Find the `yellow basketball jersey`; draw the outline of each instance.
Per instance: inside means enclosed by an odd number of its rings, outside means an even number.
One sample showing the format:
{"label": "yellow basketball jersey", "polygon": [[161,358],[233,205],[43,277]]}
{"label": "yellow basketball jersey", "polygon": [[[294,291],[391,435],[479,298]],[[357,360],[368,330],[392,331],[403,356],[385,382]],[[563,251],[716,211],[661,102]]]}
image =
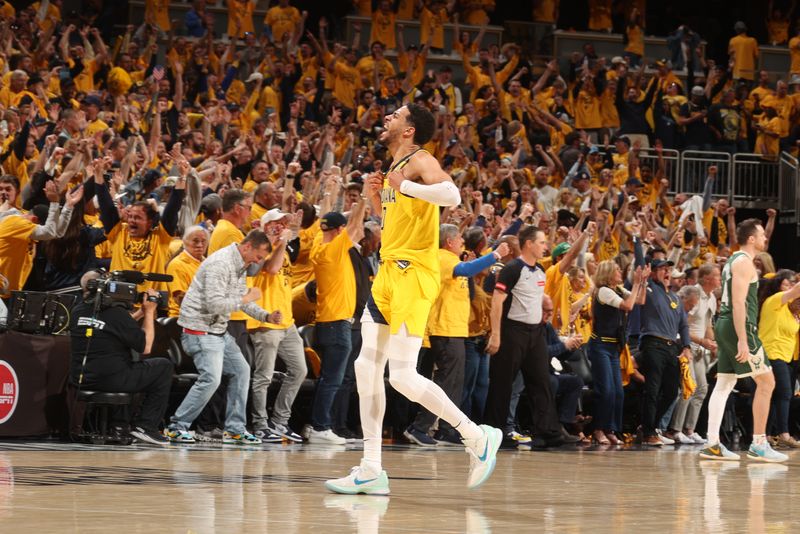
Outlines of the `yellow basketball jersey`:
{"label": "yellow basketball jersey", "polygon": [[[381,257],[383,261],[411,261],[414,265],[439,273],[439,208],[434,204],[402,194],[389,186],[388,180],[385,180],[381,194],[382,212]],[[410,157],[402,160],[391,167],[390,172],[402,169],[409,161]]]}

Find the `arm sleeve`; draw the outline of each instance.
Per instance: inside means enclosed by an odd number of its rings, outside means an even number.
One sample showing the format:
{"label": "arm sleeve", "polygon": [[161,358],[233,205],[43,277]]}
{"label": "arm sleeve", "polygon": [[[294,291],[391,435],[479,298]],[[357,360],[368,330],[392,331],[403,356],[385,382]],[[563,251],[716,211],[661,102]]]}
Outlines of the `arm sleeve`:
{"label": "arm sleeve", "polygon": [[681,306],[680,313],[679,330],[681,338],[681,343],[684,347],[688,347],[691,341],[688,324],[687,315],[685,310]]}
{"label": "arm sleeve", "polygon": [[173,189],[161,217],[161,223],[164,228],[170,235],[174,236],[177,229],[179,211],[183,202],[184,194],[184,190],[177,189]]}
{"label": "arm sleeve", "polygon": [[406,195],[426,201],[439,206],[457,206],[461,201],[460,193],[455,184],[449,181],[445,181],[433,184],[419,184],[405,179],[401,184],[400,188],[400,192]]}
{"label": "arm sleeve", "polygon": [[37,225],[33,230],[30,236],[30,240],[42,241],[51,240],[57,238],[57,222],[59,217],[60,205],[56,202],[50,202],[47,219],[44,225]]}
{"label": "arm sleeve", "polygon": [[522,219],[518,217],[509,226],[501,235],[515,235],[519,232],[522,227],[523,223]]}
{"label": "arm sleeve", "polygon": [[644,267],[645,261],[644,253],[640,238],[634,236],[633,240],[634,244],[634,255],[635,259],[634,263],[634,267],[638,267],[640,266]]}
{"label": "arm sleeve", "polygon": [[456,277],[461,276],[472,277],[484,270],[492,266],[496,260],[493,252],[468,262],[461,262],[456,265],[453,271],[453,276]]}
{"label": "arm sleeve", "polygon": [[31,126],[30,121],[25,121],[25,122],[20,132],[15,139],[14,144],[13,152],[16,158],[21,161],[25,159],[25,155],[27,144],[28,138],[30,134],[30,128]]}
{"label": "arm sleeve", "polygon": [[288,253],[290,261],[293,265],[297,261],[301,248],[301,241],[299,237],[296,237],[288,242],[286,246],[286,252]]}
{"label": "arm sleeve", "polygon": [[242,311],[261,322],[267,322],[268,312],[252,302],[246,304],[241,307]]}
{"label": "arm sleeve", "polygon": [[701,213],[705,213],[705,212],[710,206],[712,198],[713,185],[714,181],[713,179],[707,178],[705,182],[703,194],[702,211]]}
{"label": "arm sleeve", "polygon": [[113,229],[120,221],[119,215],[115,207],[109,191],[107,187],[102,186],[100,187],[95,187],[95,193],[98,200],[100,215],[100,219],[107,234],[110,233]]}
{"label": "arm sleeve", "polygon": [[565,345],[559,338],[551,324],[546,324],[547,334],[546,338],[547,344],[548,356],[557,358],[568,351]]}

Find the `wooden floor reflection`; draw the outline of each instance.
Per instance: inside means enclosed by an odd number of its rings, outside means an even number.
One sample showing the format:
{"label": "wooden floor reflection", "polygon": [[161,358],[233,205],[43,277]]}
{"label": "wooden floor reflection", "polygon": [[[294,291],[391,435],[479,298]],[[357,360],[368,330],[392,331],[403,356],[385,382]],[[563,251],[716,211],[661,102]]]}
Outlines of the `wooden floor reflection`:
{"label": "wooden floor reflection", "polygon": [[202,445],[187,447],[102,447],[60,444],[0,442],[0,528],[4,532],[154,532],[198,533],[278,532],[285,534],[312,532],[418,532],[453,533],[559,532],[718,532],[783,533],[800,532],[800,518],[793,497],[800,494],[800,452],[791,454],[788,465],[698,462],[695,448],[652,450],[560,450],[544,452],[501,451],[495,475],[477,491],[465,490],[467,455],[460,449],[427,450],[396,446],[384,452],[384,464],[389,474],[392,494],[389,498],[337,496],[324,491],[323,480],[343,474],[360,459],[360,450],[303,445],[242,448]]}

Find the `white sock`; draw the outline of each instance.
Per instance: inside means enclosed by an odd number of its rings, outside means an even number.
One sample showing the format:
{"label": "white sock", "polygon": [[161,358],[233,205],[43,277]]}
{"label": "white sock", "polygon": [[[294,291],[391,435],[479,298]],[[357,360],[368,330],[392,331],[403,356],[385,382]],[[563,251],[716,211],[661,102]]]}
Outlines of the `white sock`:
{"label": "white sock", "polygon": [[728,398],[735,385],[737,380],[735,374],[718,374],[716,384],[709,400],[708,411],[708,430],[707,435],[708,445],[712,446],[720,443],[719,436],[719,431],[725,408]]}
{"label": "white sock", "polygon": [[386,345],[389,335],[389,327],[371,322],[362,322],[362,349],[354,365],[359,396],[361,422],[364,439],[364,454],[363,459],[377,474],[381,472],[381,461],[382,427],[386,401],[385,395],[384,374],[386,363],[386,355],[378,348]]}
{"label": "white sock", "polygon": [[764,434],[753,434],[753,444],[758,446],[763,445],[766,441],[766,435]]}

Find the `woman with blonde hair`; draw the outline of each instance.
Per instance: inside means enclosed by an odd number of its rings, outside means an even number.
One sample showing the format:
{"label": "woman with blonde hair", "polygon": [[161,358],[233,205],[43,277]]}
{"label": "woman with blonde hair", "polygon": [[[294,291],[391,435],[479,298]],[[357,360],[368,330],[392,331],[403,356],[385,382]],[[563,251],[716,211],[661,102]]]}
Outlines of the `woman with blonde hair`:
{"label": "woman with blonde hair", "polygon": [[760,278],[768,278],[768,274],[774,274],[776,270],[774,262],[770,254],[766,252],[760,252],[754,257],[753,261],[754,263]]}
{"label": "woman with blonde hair", "polygon": [[592,299],[592,331],[588,347],[588,356],[590,360],[595,398],[594,422],[595,428],[593,435],[594,442],[605,445],[611,443],[615,445],[621,443],[615,432],[621,431],[624,394],[620,364],[620,353],[625,347],[627,339],[627,314],[635,304],[643,304],[646,296],[646,281],[649,275],[649,266],[643,270],[640,266],[634,271],[632,288],[630,292],[622,286],[623,274],[618,264],[612,260],[605,260],[598,265],[594,283],[595,287]]}

